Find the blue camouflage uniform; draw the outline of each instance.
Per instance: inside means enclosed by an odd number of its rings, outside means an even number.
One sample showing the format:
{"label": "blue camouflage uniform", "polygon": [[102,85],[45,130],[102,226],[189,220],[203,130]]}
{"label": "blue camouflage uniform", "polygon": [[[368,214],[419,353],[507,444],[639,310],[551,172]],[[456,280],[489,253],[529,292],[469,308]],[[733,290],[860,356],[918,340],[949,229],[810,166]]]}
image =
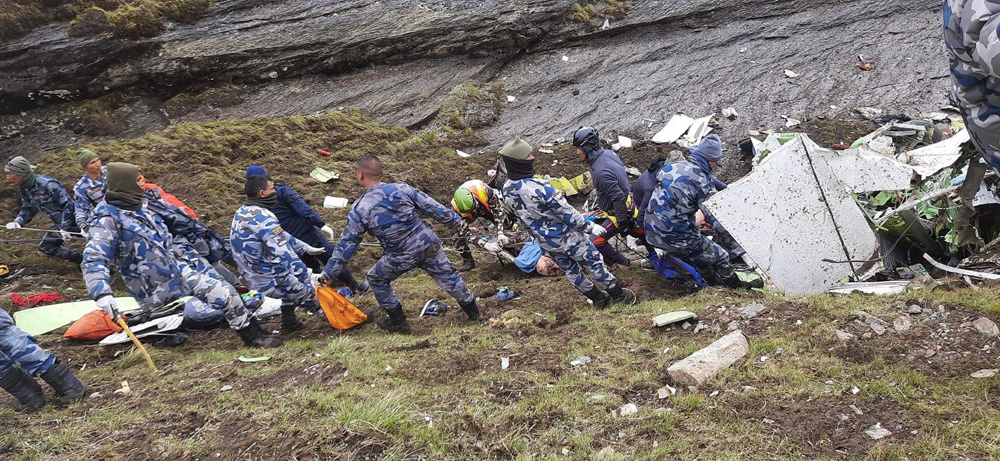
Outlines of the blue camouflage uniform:
{"label": "blue camouflage uniform", "polygon": [[16,365],[26,373],[37,377],[51,370],[55,365],[55,355],[46,352],[39,346],[34,338],[14,325],[13,318],[4,310],[0,308],[0,377],[6,376],[10,372],[12,367]]}
{"label": "blue camouflage uniform", "polygon": [[[39,211],[44,212],[52,222],[51,230],[74,232],[80,231],[75,222],[75,208],[69,195],[60,182],[48,176],[35,174],[35,183],[29,187],[20,187],[22,207],[20,212],[15,220],[19,225],[24,226],[31,222]],[[78,253],[63,246],[62,236],[57,232],[49,232],[44,234],[38,249],[46,255],[71,261],[79,257]]]}
{"label": "blue camouflage uniform", "polygon": [[245,204],[238,209],[232,221],[230,237],[234,258],[246,284],[266,296],[287,300],[312,312],[317,312],[320,308],[315,290],[310,283],[310,272],[298,255],[306,252],[306,245],[285,232],[274,214],[263,207]]}
{"label": "blue camouflage uniform", "polygon": [[85,281],[92,299],[113,295],[110,277],[110,266],[114,265],[123,278],[128,292],[137,300],[145,312],[184,296],[193,296],[198,299],[188,303],[209,303],[198,311],[222,310],[231,328],[238,330],[248,326],[250,319],[240,296],[230,284],[194,269],[186,262],[187,254],[179,249],[162,218],[144,207],[134,211],[123,210],[102,201],[92,213],[88,244],[84,251],[82,267]]}
{"label": "blue camouflage uniform", "polygon": [[971,137],[984,161],[1000,173],[1000,3],[995,0],[945,0],[943,10],[945,44],[949,55],[954,95],[958,102]]}
{"label": "blue camouflage uniform", "polygon": [[106,180],[107,167],[102,165],[100,177],[96,179],[92,179],[86,174],[76,183],[73,189],[73,196],[75,211],[75,219],[76,223],[85,234],[87,232],[90,213],[99,203],[103,201],[105,196],[107,187]]}
{"label": "blue camouflage uniform", "polygon": [[[688,159],[663,166],[656,175],[657,183],[650,197],[645,216],[644,233],[648,243],[667,252],[673,256],[690,261],[704,276],[713,274],[724,280],[734,274],[727,251],[703,235],[696,226],[695,215],[705,200],[716,192],[714,178],[707,160],[693,153]],[[712,218],[708,221],[714,226],[719,223]]]}
{"label": "blue camouflage uniform", "polygon": [[[607,270],[601,255],[588,237],[594,224],[588,221],[575,209],[566,202],[561,193],[546,181],[534,177],[518,180],[507,180],[502,191],[506,204],[529,231],[544,252],[548,254],[565,273],[570,282],[582,293],[586,294],[591,291],[595,284],[603,291],[616,284],[616,278]],[[585,267],[590,273],[595,282],[590,281],[583,272]]]}
{"label": "blue camouflage uniform", "polygon": [[195,252],[191,255],[201,257],[209,264],[214,264],[231,257],[231,252],[228,244],[212,229],[190,216],[182,209],[162,199],[157,189],[145,189],[144,193],[148,210],[158,215],[163,221],[174,238],[174,244],[191,247],[187,250]]}
{"label": "blue camouflage uniform", "polygon": [[367,279],[380,306],[386,309],[393,309],[400,304],[390,285],[392,281],[415,268],[420,268],[429,274],[439,285],[462,305],[470,304],[476,299],[443,251],[441,240],[422,218],[429,217],[453,229],[458,229],[461,224],[461,217],[453,211],[443,206],[419,190],[402,183],[388,184],[380,182],[371,186],[353,203],[346,226],[324,271],[324,276],[330,279],[332,274],[339,274],[356,251],[366,232],[378,239],[386,254],[368,271]]}

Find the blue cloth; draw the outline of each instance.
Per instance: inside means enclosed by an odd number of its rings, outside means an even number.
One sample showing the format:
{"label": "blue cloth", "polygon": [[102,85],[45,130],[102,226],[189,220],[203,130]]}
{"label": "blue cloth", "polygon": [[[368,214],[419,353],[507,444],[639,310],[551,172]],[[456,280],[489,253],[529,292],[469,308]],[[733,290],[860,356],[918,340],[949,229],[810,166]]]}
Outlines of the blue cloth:
{"label": "blue cloth", "polygon": [[283,230],[294,237],[311,246],[318,247],[325,247],[325,239],[320,230],[325,224],[321,217],[292,189],[288,186],[283,184],[275,184],[275,189],[277,196],[277,203],[273,212],[280,223]]}
{"label": "blue cloth", "polygon": [[0,308],[0,377],[6,376],[14,365],[18,366],[26,373],[36,377],[52,369],[55,364],[55,356],[44,351],[37,343],[34,337],[29,335],[15,325],[10,315],[4,310]]}
{"label": "blue cloth", "polygon": [[706,286],[705,282],[694,268],[686,263],[674,257],[669,255],[664,259],[660,259],[655,253],[648,254],[648,259],[652,264],[658,274],[667,279],[672,279],[689,277],[694,279],[695,283],[702,287]]}
{"label": "blue cloth", "polygon": [[258,175],[263,176],[268,176],[266,170],[262,167],[255,165],[251,165],[246,172],[246,177],[248,179],[252,176]]}
{"label": "blue cloth", "polygon": [[721,140],[717,134],[710,134],[701,141],[701,143],[690,151],[692,155],[698,155],[709,161],[716,162],[721,160],[723,156],[723,152],[721,146]]}
{"label": "blue cloth", "polygon": [[514,262],[524,273],[533,273],[536,269],[537,263],[542,254],[541,248],[537,242],[529,242],[524,245],[521,251],[515,259]]}

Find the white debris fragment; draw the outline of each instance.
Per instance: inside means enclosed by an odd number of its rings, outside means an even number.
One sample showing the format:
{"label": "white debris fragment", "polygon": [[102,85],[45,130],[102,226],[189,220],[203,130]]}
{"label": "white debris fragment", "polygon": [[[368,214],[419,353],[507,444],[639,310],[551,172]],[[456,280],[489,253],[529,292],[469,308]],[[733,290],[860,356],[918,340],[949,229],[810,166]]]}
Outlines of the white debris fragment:
{"label": "white debris fragment", "polygon": [[634,415],[638,412],[638,407],[632,403],[628,403],[619,408],[619,415],[623,417]]}
{"label": "white debris fragment", "polygon": [[456,152],[458,156],[463,158],[467,158],[472,156],[472,154],[459,150],[456,149]]}
{"label": "white debris fragment", "polygon": [[795,78],[801,75],[788,69],[784,70],[784,75],[788,78]]}
{"label": "white debris fragment", "polygon": [[691,126],[696,120],[683,114],[679,114],[673,116],[663,128],[653,136],[652,141],[655,143],[672,143],[677,141]]}
{"label": "white debris fragment", "polygon": [[571,59],[568,56],[564,55],[561,58],[563,62],[567,62]]}
{"label": "white debris fragment", "polygon": [[601,28],[601,30],[606,30],[610,28],[610,24],[609,19],[606,18]]}
{"label": "white debris fragment", "polygon": [[879,440],[887,437],[893,435],[890,431],[882,427],[880,423],[877,423],[869,429],[864,433],[874,440]]}
{"label": "white debris fragment", "polygon": [[384,369],[385,372],[389,372],[392,371],[393,368],[390,365],[386,365]]}
{"label": "white debris fragment", "polygon": [[970,376],[975,379],[984,379],[994,377],[1000,370],[996,369],[982,369],[971,374]]}
{"label": "white debris fragment", "polygon": [[592,358],[588,356],[584,355],[578,357],[570,362],[570,365],[575,367],[584,365],[592,361]]}
{"label": "white debris fragment", "polygon": [[737,111],[733,108],[724,108],[721,110],[723,117],[728,118],[736,118],[739,116],[738,115]]}
{"label": "white debris fragment", "polygon": [[510,364],[510,360],[509,357],[501,357],[501,369],[504,370],[508,369]]}
{"label": "white debris fragment", "polygon": [[220,388],[220,392],[225,392],[229,391],[233,389],[233,386],[231,385],[225,385]]}
{"label": "white debris fragment", "polygon": [[509,103],[513,103],[516,101],[516,97],[511,95],[508,95],[507,98],[507,102]]}

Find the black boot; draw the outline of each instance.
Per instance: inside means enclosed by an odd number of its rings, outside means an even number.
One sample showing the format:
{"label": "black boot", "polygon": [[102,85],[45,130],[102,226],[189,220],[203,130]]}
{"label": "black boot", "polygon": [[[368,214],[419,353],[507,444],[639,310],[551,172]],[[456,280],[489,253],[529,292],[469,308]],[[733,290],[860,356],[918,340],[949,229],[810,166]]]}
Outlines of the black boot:
{"label": "black boot", "polygon": [[283,346],[282,338],[265,333],[261,328],[255,317],[251,316],[249,325],[236,331],[247,347],[274,348]]}
{"label": "black boot", "polygon": [[480,310],[474,297],[473,300],[466,304],[460,304],[460,306],[467,315],[469,320],[474,321],[478,321],[480,318]]}
{"label": "black boot", "polygon": [[594,308],[598,309],[602,309],[606,308],[610,305],[611,299],[608,295],[596,287],[593,287],[591,290],[583,294],[592,301]]}
{"label": "black boot", "polygon": [[476,263],[471,251],[466,251],[461,253],[463,261],[462,265],[458,268],[459,272],[466,272],[471,270],[476,267]]}
{"label": "black boot", "polygon": [[82,254],[75,252],[73,252],[73,254],[68,260],[73,263],[78,265],[82,263],[83,259]]}
{"label": "black boot", "polygon": [[410,326],[400,303],[393,307],[385,309],[386,316],[381,318],[377,321],[377,325],[384,330],[390,332],[408,334],[410,333]]}
{"label": "black boot", "polygon": [[616,284],[608,288],[608,294],[610,295],[611,299],[614,304],[620,304],[633,305],[636,301],[636,295],[631,290],[623,289],[617,282]]}
{"label": "black boot", "polygon": [[358,282],[356,281],[350,285],[353,294],[360,294],[369,292],[371,290],[370,286],[367,281]]}
{"label": "black boot", "polygon": [[292,305],[283,305],[281,308],[281,327],[282,331],[288,333],[304,329],[306,326],[297,317],[295,313],[296,306]]}
{"label": "black boot", "polygon": [[731,275],[723,280],[723,285],[730,288],[737,289],[744,289],[763,288],[763,281],[759,278],[751,282],[745,282],[740,279],[738,275],[735,272]]}
{"label": "black boot", "polygon": [[0,386],[16,398],[17,402],[15,409],[20,412],[33,413],[42,409],[46,403],[43,390],[34,378],[27,374],[17,367],[12,367],[6,375],[0,378]]}
{"label": "black boot", "polygon": [[70,368],[63,363],[57,361],[54,368],[39,376],[46,382],[56,391],[59,401],[64,404],[68,404],[78,402],[83,399],[85,391],[85,386],[72,372]]}

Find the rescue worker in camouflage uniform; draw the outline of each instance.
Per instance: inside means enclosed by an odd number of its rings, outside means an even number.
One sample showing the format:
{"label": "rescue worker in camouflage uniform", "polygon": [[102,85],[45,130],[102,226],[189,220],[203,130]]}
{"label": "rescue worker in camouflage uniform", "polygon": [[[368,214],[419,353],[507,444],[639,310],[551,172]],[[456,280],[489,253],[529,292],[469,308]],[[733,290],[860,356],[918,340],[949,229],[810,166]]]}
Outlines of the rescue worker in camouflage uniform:
{"label": "rescue worker in camouflage uniform", "polygon": [[274,183],[263,175],[253,175],[246,180],[245,187],[246,198],[244,203],[236,212],[231,224],[230,241],[236,262],[247,286],[266,296],[283,299],[292,303],[281,305],[282,329],[290,332],[305,328],[295,315],[296,306],[300,306],[310,312],[319,314],[321,310],[315,290],[310,281],[310,272],[298,255],[303,254],[317,255],[326,252],[323,248],[307,245],[285,232],[273,212],[277,199]]}
{"label": "rescue worker in camouflage uniform", "polygon": [[949,54],[954,96],[958,103],[971,138],[985,162],[996,171],[1000,173],[1000,3],[992,0],[945,0],[943,10],[945,44]]}
{"label": "rescue worker in camouflage uniform", "polygon": [[76,223],[83,233],[87,233],[90,213],[104,198],[106,190],[106,169],[98,155],[89,149],[82,148],[77,151],[77,159],[84,171],[84,176],[74,185],[73,195]]}
{"label": "rescue worker in camouflage uniform", "polygon": [[283,344],[281,339],[264,333],[255,319],[247,311],[240,296],[231,285],[193,269],[184,260],[186,256],[177,251],[172,236],[161,218],[144,207],[144,190],[139,184],[139,169],[134,165],[116,162],[108,165],[106,198],[93,212],[82,267],[90,297],[113,318],[118,318],[117,304],[111,287],[110,266],[114,266],[122,276],[127,290],[139,303],[144,313],[184,296],[194,296],[197,300],[188,301],[206,303],[223,312],[228,323],[239,335],[246,345],[253,347],[277,347]]}
{"label": "rescue worker in camouflage uniform", "polygon": [[68,366],[58,360],[53,354],[45,352],[37,343],[35,339],[14,325],[13,318],[4,310],[0,308],[0,386],[17,399],[16,410],[30,413],[38,411],[45,406],[46,401],[43,390],[33,377],[40,377],[55,390],[60,403],[67,404],[80,401],[84,398],[85,387]]}
{"label": "rescue worker in camouflage uniform", "polygon": [[366,232],[378,239],[385,253],[368,272],[367,278],[376,299],[387,315],[378,321],[379,326],[389,332],[409,333],[410,327],[401,304],[390,285],[394,280],[413,269],[420,268],[429,274],[439,286],[455,298],[470,320],[479,320],[480,312],[475,297],[443,251],[441,240],[422,218],[428,217],[457,231],[462,222],[460,217],[419,190],[402,183],[387,184],[382,182],[383,170],[381,161],[371,154],[360,157],[357,166],[357,181],[366,190],[352,205],[346,226],[331,258],[324,270],[324,277],[330,281],[331,275],[340,273],[355,253]]}
{"label": "rescue worker in camouflage uniform", "polygon": [[599,133],[594,127],[581,127],[573,134],[573,144],[580,158],[589,164],[594,185],[597,195],[598,218],[595,222],[606,229],[605,234],[592,240],[608,266],[617,265],[628,266],[631,262],[615,249],[610,240],[617,235],[633,235],[636,222],[637,210],[632,200],[628,176],[622,161],[616,153],[601,146]]}
{"label": "rescue worker in camouflage uniform", "polygon": [[[331,241],[335,237],[333,229],[329,227],[309,204],[288,185],[275,183],[274,187],[277,197],[276,205],[272,211],[277,218],[283,230],[306,245],[325,248],[326,252],[316,255],[301,255],[302,262],[313,272],[320,272],[331,256],[335,246]],[[346,267],[342,273],[338,274],[336,279],[351,289],[351,293],[365,293],[371,290],[366,281],[358,282]],[[251,165],[246,172],[246,178],[255,175],[261,175],[270,177],[264,168],[256,165]]]}
{"label": "rescue worker in camouflage uniform", "polygon": [[496,229],[497,235],[495,245],[491,245],[490,251],[511,243],[511,239],[504,233],[504,229],[512,229],[514,224],[513,217],[505,207],[501,193],[497,190],[490,187],[480,180],[471,180],[462,184],[455,192],[451,203],[452,209],[462,218],[463,222],[456,245],[460,252],[463,259],[463,264],[459,269],[460,273],[476,268],[476,263],[468,243],[468,226],[480,219]]}
{"label": "rescue worker in camouflage uniform", "polygon": [[[590,300],[596,308],[604,308],[612,304],[631,304],[635,302],[635,294],[622,288],[616,278],[609,272],[601,255],[587,236],[603,236],[607,229],[585,219],[577,210],[568,205],[561,193],[548,182],[534,177],[534,159],[531,146],[519,138],[505,145],[500,151],[508,177],[501,192],[507,205],[536,240],[543,251],[553,259],[574,286]],[[583,272],[585,267],[595,281],[590,281]]]}
{"label": "rescue worker in camouflage uniform", "polygon": [[14,230],[30,223],[40,210],[53,221],[49,232],[45,232],[38,249],[46,255],[79,264],[82,260],[81,254],[63,246],[64,241],[71,239],[71,233],[80,232],[75,222],[74,204],[60,182],[48,176],[36,174],[28,161],[22,156],[10,158],[5,167],[6,179],[19,187],[22,207],[16,219],[5,226],[9,230]]}
{"label": "rescue worker in camouflage uniform", "polygon": [[696,224],[696,216],[703,202],[716,191],[712,169],[717,166],[723,155],[720,138],[715,134],[711,134],[700,143],[686,160],[664,165],[656,175],[657,183],[650,197],[645,217],[645,236],[648,243],[674,256],[688,261],[693,264],[707,281],[717,284],[721,283],[732,288],[751,288],[756,286],[742,282],[731,265],[728,252],[702,234]]}

